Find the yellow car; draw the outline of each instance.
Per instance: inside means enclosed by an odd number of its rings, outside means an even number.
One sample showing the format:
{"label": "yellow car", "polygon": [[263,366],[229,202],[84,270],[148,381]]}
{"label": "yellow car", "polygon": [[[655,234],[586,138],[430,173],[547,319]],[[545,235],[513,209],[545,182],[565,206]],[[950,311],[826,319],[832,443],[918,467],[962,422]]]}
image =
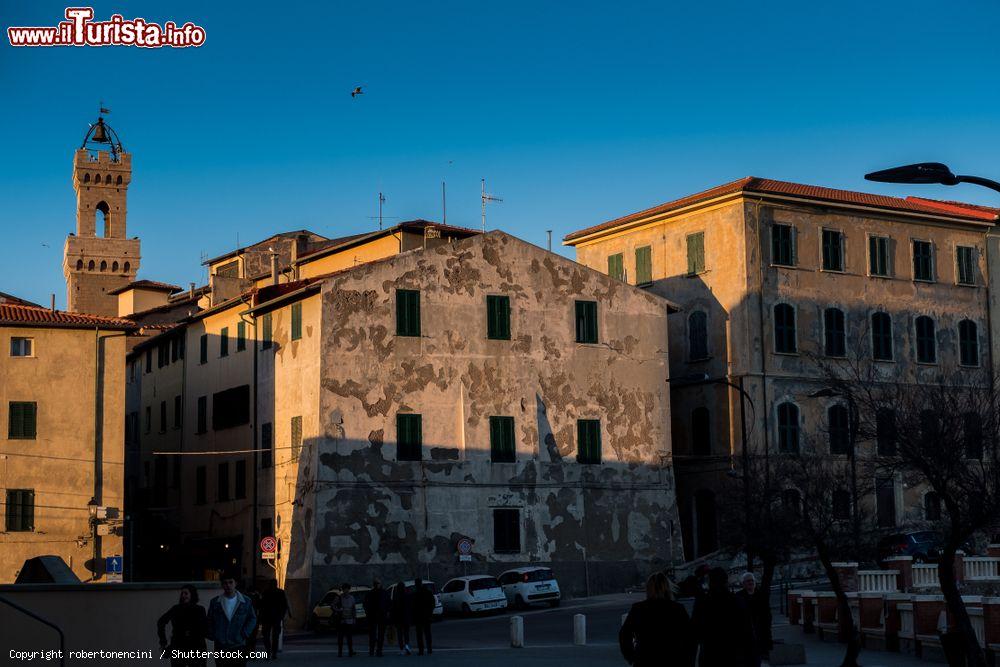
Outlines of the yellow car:
{"label": "yellow car", "polygon": [[[311,617],[311,625],[314,630],[333,630],[337,628],[339,621],[334,612],[334,604],[341,594],[339,587],[329,590],[313,609]],[[364,626],[367,621],[363,603],[364,597],[370,589],[367,585],[366,586],[352,587],[350,592],[355,599],[355,627]]]}

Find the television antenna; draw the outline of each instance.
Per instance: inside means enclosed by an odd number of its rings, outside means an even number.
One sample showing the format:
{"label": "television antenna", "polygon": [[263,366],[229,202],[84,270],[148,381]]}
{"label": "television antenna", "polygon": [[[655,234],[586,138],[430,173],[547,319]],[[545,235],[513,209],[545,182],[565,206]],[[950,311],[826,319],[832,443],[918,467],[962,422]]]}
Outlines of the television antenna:
{"label": "television antenna", "polygon": [[383,216],[383,206],[386,200],[382,192],[378,192],[378,216],[369,216],[369,219],[377,219],[379,223],[379,230],[383,230],[383,219],[398,219],[398,216]]}
{"label": "television antenna", "polygon": [[486,232],[486,211],[487,203],[499,203],[503,201],[500,197],[495,196],[491,194],[487,194],[485,184],[485,179],[481,179],[482,189],[481,199],[482,203],[482,232]]}

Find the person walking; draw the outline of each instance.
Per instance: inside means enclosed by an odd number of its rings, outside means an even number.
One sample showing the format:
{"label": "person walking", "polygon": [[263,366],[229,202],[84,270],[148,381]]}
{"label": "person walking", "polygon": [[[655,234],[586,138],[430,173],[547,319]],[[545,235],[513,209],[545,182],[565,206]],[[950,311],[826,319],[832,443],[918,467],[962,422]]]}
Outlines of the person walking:
{"label": "person walking", "polygon": [[409,628],[411,623],[412,607],[412,600],[406,589],[405,582],[401,581],[394,586],[391,599],[391,612],[392,622],[395,627],[400,655],[412,655],[409,643]]}
{"label": "person walking", "polygon": [[[178,602],[158,619],[157,626],[160,648],[169,652],[172,667],[204,667],[207,659],[194,657],[173,657],[173,652],[204,651],[206,647],[207,619],[205,609],[198,602],[197,589],[191,585],[186,585],[181,588]],[[171,625],[171,637],[168,644],[165,631],[167,624]]]}
{"label": "person walking", "polygon": [[425,643],[428,656],[432,654],[432,641],[431,626],[435,604],[435,597],[430,587],[425,585],[419,577],[415,582],[415,591],[413,597],[413,619],[417,637],[418,655],[424,655]]}
{"label": "person walking", "polygon": [[356,601],[351,592],[351,586],[347,583],[343,583],[341,589],[341,593],[334,603],[334,610],[338,620],[338,657],[343,657],[343,648],[345,636],[348,644],[348,657],[352,657],[356,654],[353,649],[353,635],[356,619]]}
{"label": "person walking", "polygon": [[659,572],[650,576],[646,584],[646,599],[632,606],[619,632],[619,645],[624,659],[635,667],[694,667],[696,645],[691,632],[691,622],[684,607],[672,599],[670,581],[664,573]]}
{"label": "person walking", "polygon": [[751,572],[745,572],[741,578],[741,589],[736,595],[737,602],[749,619],[753,635],[753,650],[748,664],[752,667],[760,667],[762,661],[767,658],[773,645],[772,632],[772,617],[768,592],[757,588],[756,576]]}
{"label": "person walking", "polygon": [[695,634],[700,644],[699,667],[743,667],[754,664],[754,636],[749,616],[741,607],[729,589],[727,571],[717,567],[708,572],[709,586],[707,593],[696,600],[692,620]]}
{"label": "person walking", "polygon": [[276,661],[278,651],[283,622],[285,618],[291,616],[290,609],[285,591],[278,587],[277,580],[271,580],[261,597],[260,604],[260,624],[268,659]]}
{"label": "person walking", "polygon": [[214,642],[214,650],[225,655],[215,657],[216,667],[245,667],[247,663],[245,648],[249,637],[256,624],[256,616],[250,599],[237,590],[235,573],[224,573],[221,579],[222,593],[211,600],[207,616],[208,627],[207,637]]}
{"label": "person walking", "polygon": [[383,589],[381,580],[374,578],[371,590],[364,595],[363,605],[369,628],[369,655],[382,657],[386,626],[386,619],[389,613],[390,603],[387,592]]}

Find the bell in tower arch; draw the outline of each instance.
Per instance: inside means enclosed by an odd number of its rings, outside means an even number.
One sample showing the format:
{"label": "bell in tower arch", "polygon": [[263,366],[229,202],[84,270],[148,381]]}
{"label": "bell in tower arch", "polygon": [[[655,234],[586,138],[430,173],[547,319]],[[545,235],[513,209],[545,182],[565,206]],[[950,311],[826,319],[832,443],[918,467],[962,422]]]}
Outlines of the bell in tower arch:
{"label": "bell in tower arch", "polygon": [[105,125],[102,118],[99,118],[94,130],[91,140],[95,142],[104,143],[109,143],[109,139],[107,133]]}

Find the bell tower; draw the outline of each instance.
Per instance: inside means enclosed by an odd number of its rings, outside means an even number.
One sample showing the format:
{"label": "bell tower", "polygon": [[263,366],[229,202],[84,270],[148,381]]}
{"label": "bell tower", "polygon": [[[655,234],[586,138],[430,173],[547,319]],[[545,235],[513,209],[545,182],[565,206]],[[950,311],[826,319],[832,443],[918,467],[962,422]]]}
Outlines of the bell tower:
{"label": "bell tower", "polygon": [[133,281],[139,268],[140,256],[140,243],[137,237],[130,239],[126,236],[127,206],[127,193],[131,178],[131,154],[127,153],[114,130],[100,117],[91,125],[80,148],[74,153],[73,186],[76,193],[76,232],[68,236],[65,244],[63,269],[67,287],[67,311],[117,317],[118,307],[117,297],[108,293]]}

